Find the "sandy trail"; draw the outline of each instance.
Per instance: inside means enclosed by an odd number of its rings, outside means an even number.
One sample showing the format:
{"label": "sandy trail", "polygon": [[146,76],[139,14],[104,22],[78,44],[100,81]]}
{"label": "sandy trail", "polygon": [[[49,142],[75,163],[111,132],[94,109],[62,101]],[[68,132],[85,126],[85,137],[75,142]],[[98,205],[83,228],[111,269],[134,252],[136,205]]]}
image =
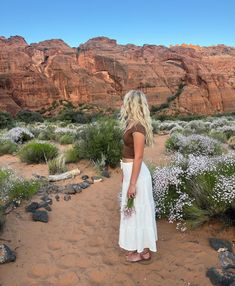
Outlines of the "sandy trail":
{"label": "sandy trail", "polygon": [[[88,286],[92,285],[113,286],[133,286],[138,285],[173,286],[207,286],[211,285],[205,274],[207,267],[218,266],[217,253],[208,246],[208,237],[214,235],[218,237],[232,240],[234,234],[232,229],[222,231],[218,224],[210,224],[196,230],[183,233],[176,231],[175,224],[170,224],[164,220],[157,221],[159,239],[158,244],[158,253],[153,253],[152,264],[144,265],[136,263],[130,264],[125,261],[124,252],[118,245],[119,217],[119,208],[118,195],[121,184],[121,169],[112,170],[111,178],[92,185],[81,193],[73,196],[71,200],[65,202],[62,197],[59,202],[53,200],[52,210],[49,214],[49,223],[32,222],[30,214],[24,211],[24,204],[8,215],[5,230],[0,238],[10,240],[7,244],[17,252],[17,260],[13,263],[0,265],[0,286]],[[45,165],[30,166],[20,163],[18,159],[12,156],[1,156],[0,161],[0,166],[9,165],[19,173],[31,178],[32,173],[47,175],[47,169]],[[165,164],[167,157],[164,153],[164,142],[168,136],[159,136],[153,149],[149,148],[145,149],[145,161],[156,164]],[[86,174],[91,175],[95,172],[86,161],[77,165]],[[82,180],[79,176],[71,182]]]}

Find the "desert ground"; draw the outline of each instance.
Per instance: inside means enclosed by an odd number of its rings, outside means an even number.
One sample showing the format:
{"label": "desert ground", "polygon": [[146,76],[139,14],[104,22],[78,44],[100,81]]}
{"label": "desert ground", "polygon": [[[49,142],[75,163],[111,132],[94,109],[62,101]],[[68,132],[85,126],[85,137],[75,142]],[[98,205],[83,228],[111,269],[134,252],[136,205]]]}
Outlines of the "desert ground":
{"label": "desert ground", "polygon": [[[95,183],[80,193],[72,196],[71,200],[65,201],[62,195],[59,202],[53,199],[52,210],[49,214],[49,222],[45,223],[32,221],[30,213],[25,212],[25,202],[7,215],[5,228],[0,237],[0,243],[5,243],[15,250],[17,257],[15,262],[0,265],[0,286],[94,286],[98,285],[107,286],[134,286],[139,285],[154,286],[206,286],[212,285],[206,275],[206,270],[211,266],[219,267],[218,253],[209,246],[208,238],[213,236],[233,241],[235,236],[233,228],[225,229],[217,222],[209,223],[195,230],[189,230],[182,232],[176,230],[176,223],[171,224],[163,219],[157,220],[158,238],[157,246],[158,251],[152,254],[151,264],[145,265],[138,263],[129,263],[125,261],[125,251],[118,246],[119,218],[119,205],[118,196],[121,185],[121,168],[111,170],[111,178],[104,178],[103,182]],[[29,178],[36,174],[47,176],[48,172],[46,164],[28,165],[21,163],[17,156],[5,155],[0,157],[0,166],[11,167],[20,175]],[[163,165],[167,163],[168,156],[165,152],[164,144],[169,135],[155,136],[156,142],[154,148],[146,148],[144,160],[147,164]],[[95,171],[92,165],[87,161],[82,161],[76,164],[70,164],[68,168],[78,167],[81,171],[81,175],[60,184],[80,182],[83,174],[90,176],[95,175]],[[38,196],[33,196],[32,201],[38,200]]]}

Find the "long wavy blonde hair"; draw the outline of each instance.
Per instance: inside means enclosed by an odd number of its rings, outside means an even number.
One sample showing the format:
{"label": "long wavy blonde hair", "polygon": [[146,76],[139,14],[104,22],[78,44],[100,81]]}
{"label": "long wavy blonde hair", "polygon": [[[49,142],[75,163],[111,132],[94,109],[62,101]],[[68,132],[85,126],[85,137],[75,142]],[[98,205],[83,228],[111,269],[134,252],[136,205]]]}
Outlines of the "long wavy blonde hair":
{"label": "long wavy blonde hair", "polygon": [[125,94],[119,117],[122,129],[125,130],[127,126],[130,121],[134,121],[134,125],[138,123],[140,123],[145,127],[146,133],[146,144],[147,146],[151,146],[154,144],[153,131],[149,108],[145,94],[142,91],[138,90],[131,90]]}

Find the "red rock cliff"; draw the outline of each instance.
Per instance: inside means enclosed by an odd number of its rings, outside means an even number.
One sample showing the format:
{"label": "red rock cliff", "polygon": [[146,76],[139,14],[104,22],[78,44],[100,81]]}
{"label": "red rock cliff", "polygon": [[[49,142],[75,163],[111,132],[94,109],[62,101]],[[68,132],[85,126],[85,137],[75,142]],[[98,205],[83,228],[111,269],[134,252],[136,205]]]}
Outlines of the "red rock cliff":
{"label": "red rock cliff", "polygon": [[61,40],[49,40],[28,45],[22,37],[16,36],[8,38],[0,37],[0,108],[15,113],[22,108],[35,110],[46,107],[56,100],[63,99],[70,101],[74,104],[89,102],[110,107],[120,106],[124,93],[131,89],[141,89],[146,93],[150,105],[158,105],[169,102],[168,113],[185,113],[207,114],[235,111],[235,48],[222,45],[210,47],[204,47],[189,45],[173,46],[169,47],[152,45],[136,46],[131,44],[123,45],[118,45],[115,40],[103,37],[94,38],[76,48],[71,48]]}

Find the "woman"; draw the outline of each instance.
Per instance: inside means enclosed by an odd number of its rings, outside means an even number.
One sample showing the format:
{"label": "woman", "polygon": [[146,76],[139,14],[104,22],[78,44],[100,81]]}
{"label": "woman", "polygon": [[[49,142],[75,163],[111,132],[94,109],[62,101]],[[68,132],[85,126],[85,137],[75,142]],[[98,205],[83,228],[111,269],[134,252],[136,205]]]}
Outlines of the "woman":
{"label": "woman", "polygon": [[[123,138],[124,144],[122,154],[121,166],[123,173],[121,197],[121,209],[119,235],[119,246],[128,251],[126,257],[127,261],[132,262],[142,261],[151,259],[151,251],[156,252],[157,230],[155,215],[155,210],[152,189],[152,179],[149,170],[143,161],[143,157],[145,144],[149,146],[153,145],[153,137],[151,119],[147,101],[144,93],[138,90],[131,90],[125,95],[120,115],[121,123],[124,131]],[[123,212],[128,198],[133,198],[135,211],[130,217],[126,218]]]}

